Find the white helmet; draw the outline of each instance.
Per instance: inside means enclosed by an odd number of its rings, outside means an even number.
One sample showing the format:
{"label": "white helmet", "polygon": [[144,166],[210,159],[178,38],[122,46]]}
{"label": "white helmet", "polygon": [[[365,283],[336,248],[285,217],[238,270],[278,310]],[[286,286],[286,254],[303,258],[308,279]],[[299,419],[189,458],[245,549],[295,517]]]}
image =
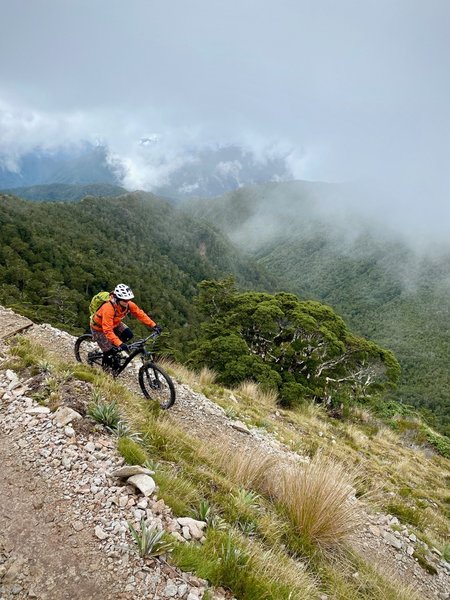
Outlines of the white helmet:
{"label": "white helmet", "polygon": [[132,291],[128,285],[122,283],[117,285],[113,291],[113,293],[118,299],[123,300],[130,300],[134,298],[134,295]]}

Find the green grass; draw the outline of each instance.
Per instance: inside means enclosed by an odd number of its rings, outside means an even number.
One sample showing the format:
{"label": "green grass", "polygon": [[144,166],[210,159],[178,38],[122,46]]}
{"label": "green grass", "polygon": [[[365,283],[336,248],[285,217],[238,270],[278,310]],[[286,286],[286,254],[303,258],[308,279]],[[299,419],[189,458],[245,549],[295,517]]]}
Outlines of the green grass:
{"label": "green grass", "polygon": [[131,438],[127,437],[119,437],[117,444],[118,450],[119,452],[125,460],[126,463],[132,465],[143,465],[148,459],[148,455],[144,448],[137,442]]}
{"label": "green grass", "polygon": [[386,512],[392,515],[397,517],[402,523],[412,525],[416,527],[421,527],[424,523],[424,517],[423,512],[414,507],[412,507],[406,504],[398,502],[391,502],[385,506]]}
{"label": "green grass", "polygon": [[208,580],[213,585],[228,588],[239,600],[313,600],[319,597],[313,580],[302,566],[298,564],[293,565],[288,557],[263,549],[257,544],[253,545],[247,542],[235,532],[226,532],[209,529],[206,536],[206,542],[202,545],[178,545],[174,551],[175,562],[184,570],[193,571],[199,576]]}

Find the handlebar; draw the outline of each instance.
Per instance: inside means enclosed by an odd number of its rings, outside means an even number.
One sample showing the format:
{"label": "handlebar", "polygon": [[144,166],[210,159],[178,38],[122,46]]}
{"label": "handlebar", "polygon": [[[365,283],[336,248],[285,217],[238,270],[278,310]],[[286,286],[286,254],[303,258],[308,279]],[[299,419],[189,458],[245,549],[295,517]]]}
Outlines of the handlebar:
{"label": "handlebar", "polygon": [[146,342],[152,339],[156,339],[160,334],[157,332],[152,332],[150,335],[145,338],[136,341],[128,345],[129,350],[132,350],[137,349],[145,345]]}

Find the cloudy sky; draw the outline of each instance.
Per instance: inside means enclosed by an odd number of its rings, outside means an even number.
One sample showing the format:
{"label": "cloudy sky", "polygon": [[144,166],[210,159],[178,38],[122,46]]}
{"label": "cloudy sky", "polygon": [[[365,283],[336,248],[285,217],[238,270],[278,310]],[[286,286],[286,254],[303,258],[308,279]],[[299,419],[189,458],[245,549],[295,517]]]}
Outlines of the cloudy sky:
{"label": "cloudy sky", "polygon": [[156,146],[168,161],[180,161],[187,147],[208,144],[241,143],[261,157],[271,152],[285,152],[296,178],[332,181],[368,181],[389,190],[397,211],[415,212],[417,221],[428,219],[441,229],[450,216],[450,6],[449,0],[165,0],[0,0],[0,161],[13,168],[21,154],[36,146],[49,148],[83,139],[104,142],[134,170],[137,180],[143,167],[141,137],[158,135]]}

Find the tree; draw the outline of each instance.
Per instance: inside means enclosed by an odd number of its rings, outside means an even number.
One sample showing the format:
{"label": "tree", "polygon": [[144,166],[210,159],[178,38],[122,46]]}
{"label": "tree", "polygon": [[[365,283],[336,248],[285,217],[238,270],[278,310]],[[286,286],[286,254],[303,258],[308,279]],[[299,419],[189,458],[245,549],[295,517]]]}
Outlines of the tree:
{"label": "tree", "polygon": [[345,395],[351,398],[365,398],[396,384],[400,374],[400,368],[393,354],[374,343],[354,335],[348,329],[344,321],[330,307],[318,302],[300,300],[296,295],[283,292],[272,294],[261,292],[238,292],[231,278],[221,281],[205,281],[200,284],[197,305],[204,317],[197,349],[191,353],[190,360],[197,364],[205,364],[218,371],[223,383],[233,385],[245,379],[253,379],[278,388],[282,401],[289,405],[306,397],[328,402],[335,396]]}

